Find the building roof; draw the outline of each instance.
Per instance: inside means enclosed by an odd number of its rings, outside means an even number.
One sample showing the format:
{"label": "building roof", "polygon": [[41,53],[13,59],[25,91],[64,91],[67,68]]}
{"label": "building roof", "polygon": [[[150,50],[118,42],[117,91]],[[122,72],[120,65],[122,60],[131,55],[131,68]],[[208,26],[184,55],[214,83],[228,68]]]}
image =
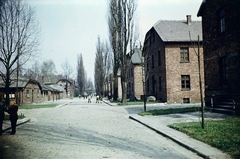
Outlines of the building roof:
{"label": "building roof", "polygon": [[203,0],[198,11],[197,15],[198,17],[203,15],[204,10],[206,5],[206,0]]}
{"label": "building roof", "polygon": [[64,78],[60,79],[55,83],[64,82],[69,82],[67,83],[72,84],[72,81],[68,79],[62,79]]}
{"label": "building roof", "polygon": [[45,91],[51,91],[64,92],[65,90],[62,86],[56,85],[49,85],[41,84],[42,90]]}
{"label": "building roof", "polygon": [[62,92],[66,91],[65,90],[62,86],[57,85],[47,85],[55,91]]}
{"label": "building roof", "polygon": [[[16,78],[12,79],[10,86],[10,88],[16,88],[16,87],[20,88],[24,88],[26,87],[28,83],[34,83],[38,85],[41,90],[41,86],[39,82],[35,80],[23,77],[19,77],[18,81],[18,83]],[[5,84],[1,79],[0,84],[0,88],[4,88],[5,86]]]}
{"label": "building roof", "polygon": [[143,61],[141,61],[142,57],[142,50],[138,48],[136,48],[135,47],[134,52],[131,57],[131,60],[133,64],[139,64]]}
{"label": "building roof", "polygon": [[201,21],[191,21],[190,24],[187,24],[187,22],[183,20],[181,21],[173,21],[165,20],[161,20],[157,22],[153,27],[156,31],[160,37],[163,41],[164,42],[190,42],[190,38],[189,33],[190,32],[192,41],[198,41],[198,34],[199,36],[199,40],[202,41],[202,26]]}

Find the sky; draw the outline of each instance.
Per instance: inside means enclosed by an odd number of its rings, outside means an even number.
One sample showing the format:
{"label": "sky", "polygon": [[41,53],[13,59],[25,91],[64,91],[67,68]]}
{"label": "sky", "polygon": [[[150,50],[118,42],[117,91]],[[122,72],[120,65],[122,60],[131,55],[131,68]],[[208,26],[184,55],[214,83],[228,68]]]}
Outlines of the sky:
{"label": "sky", "polygon": [[[76,76],[77,56],[82,53],[84,66],[88,77],[94,81],[94,67],[97,39],[99,36],[102,41],[108,40],[108,27],[107,23],[108,7],[108,0],[25,0],[36,12],[36,20],[41,30],[41,34],[39,38],[40,43],[39,48],[40,57],[36,60],[40,62],[52,59],[59,75],[63,72],[62,65],[66,60],[68,61],[74,70],[73,76]],[[192,20],[196,20],[201,21],[201,18],[196,16],[202,0],[138,0],[138,4],[137,8],[136,17],[140,32],[140,42],[143,44],[145,34],[154,24],[160,20],[186,20],[186,15],[192,15]]]}

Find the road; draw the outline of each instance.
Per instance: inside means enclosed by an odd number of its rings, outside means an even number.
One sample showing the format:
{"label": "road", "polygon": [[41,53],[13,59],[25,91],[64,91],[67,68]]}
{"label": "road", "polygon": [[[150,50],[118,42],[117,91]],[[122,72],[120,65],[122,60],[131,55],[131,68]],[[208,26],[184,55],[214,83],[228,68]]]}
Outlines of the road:
{"label": "road", "polygon": [[51,108],[46,108],[27,110],[20,110],[19,113],[23,113],[26,117],[31,118],[31,121],[17,127],[17,133],[14,135],[10,135],[9,132],[5,132],[0,138],[0,150],[1,158],[12,159],[20,158],[29,159],[45,159],[60,158],[99,159],[152,159],[171,159],[175,158],[182,159],[198,159],[200,157],[170,140],[160,135],[136,122],[133,121],[128,118],[130,113],[137,113],[138,109],[124,106],[119,106],[115,107],[109,106],[103,103],[98,104],[92,101],[92,103],[87,103],[87,100],[81,99],[75,99],[69,104],[61,107]]}

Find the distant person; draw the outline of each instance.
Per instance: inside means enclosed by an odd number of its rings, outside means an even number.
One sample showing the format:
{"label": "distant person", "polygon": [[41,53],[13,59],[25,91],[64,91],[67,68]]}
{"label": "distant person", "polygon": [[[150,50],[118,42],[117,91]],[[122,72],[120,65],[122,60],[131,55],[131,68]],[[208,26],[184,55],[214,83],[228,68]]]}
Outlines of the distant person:
{"label": "distant person", "polygon": [[99,95],[97,95],[96,98],[96,103],[99,103]]}
{"label": "distant person", "polygon": [[111,102],[112,97],[110,92],[109,94],[108,92],[108,100]]}
{"label": "distant person", "polygon": [[4,102],[0,102],[0,137],[2,134],[2,128],[4,117],[5,103]]}
{"label": "distant person", "polygon": [[18,118],[18,113],[17,115],[18,110],[18,106],[15,102],[11,102],[9,108],[7,112],[10,114],[11,127],[12,129],[11,135],[14,135],[16,132],[16,126]]}
{"label": "distant person", "polygon": [[88,103],[91,103],[91,97],[92,96],[88,95]]}

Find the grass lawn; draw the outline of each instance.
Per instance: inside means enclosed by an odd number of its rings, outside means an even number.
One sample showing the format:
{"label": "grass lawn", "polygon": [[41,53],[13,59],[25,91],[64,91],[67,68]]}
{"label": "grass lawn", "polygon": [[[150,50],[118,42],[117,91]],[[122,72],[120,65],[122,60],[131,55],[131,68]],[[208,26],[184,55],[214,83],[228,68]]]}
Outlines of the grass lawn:
{"label": "grass lawn", "polygon": [[32,105],[21,105],[20,104],[19,109],[31,109],[46,108],[50,108],[55,107],[59,104],[53,104],[55,103],[51,104],[38,104],[34,105],[36,104]]}
{"label": "grass lawn", "polygon": [[[126,105],[144,105],[144,102],[138,101],[134,102],[127,102]],[[156,104],[156,102],[148,102],[145,104]],[[120,104],[121,106],[121,103]]]}
{"label": "grass lawn", "polygon": [[199,122],[181,123],[170,125],[170,127],[180,131],[194,138],[214,147],[215,147],[232,156],[233,158],[238,159],[240,158],[240,118],[229,118],[231,119],[217,120],[206,120],[204,125],[204,129],[201,128],[201,124]]}
{"label": "grass lawn", "polygon": [[[229,119],[219,120],[205,120],[204,129],[202,129],[201,124],[202,123],[196,122],[178,123],[170,125],[170,127],[182,132],[192,137],[216,148],[232,156],[233,158],[238,159],[240,158],[240,118],[227,118]],[[162,115],[166,114],[183,113],[199,111],[202,109],[199,107],[190,107],[188,108],[176,108],[166,109],[152,110],[144,112],[139,113],[139,115]]]}
{"label": "grass lawn", "polygon": [[145,112],[141,112],[137,114],[143,116],[148,115],[157,115],[172,114],[181,113],[194,112],[199,111],[202,109],[199,107],[188,107],[186,108],[172,108],[168,109],[150,110]]}
{"label": "grass lawn", "polygon": [[[35,105],[31,104],[33,105],[21,105],[17,108],[22,109],[31,109],[46,108],[52,108],[57,106],[59,104],[35,104],[37,105],[33,104]],[[17,118],[21,119],[25,118],[25,115],[23,114],[21,114],[17,116],[19,117]],[[5,120],[9,120],[9,114],[5,114],[4,119]]]}
{"label": "grass lawn", "polygon": [[[9,114],[5,114],[4,116],[4,120],[10,120],[9,117],[10,117]],[[20,114],[19,116],[18,114],[18,119],[22,119],[25,118],[24,114]]]}

